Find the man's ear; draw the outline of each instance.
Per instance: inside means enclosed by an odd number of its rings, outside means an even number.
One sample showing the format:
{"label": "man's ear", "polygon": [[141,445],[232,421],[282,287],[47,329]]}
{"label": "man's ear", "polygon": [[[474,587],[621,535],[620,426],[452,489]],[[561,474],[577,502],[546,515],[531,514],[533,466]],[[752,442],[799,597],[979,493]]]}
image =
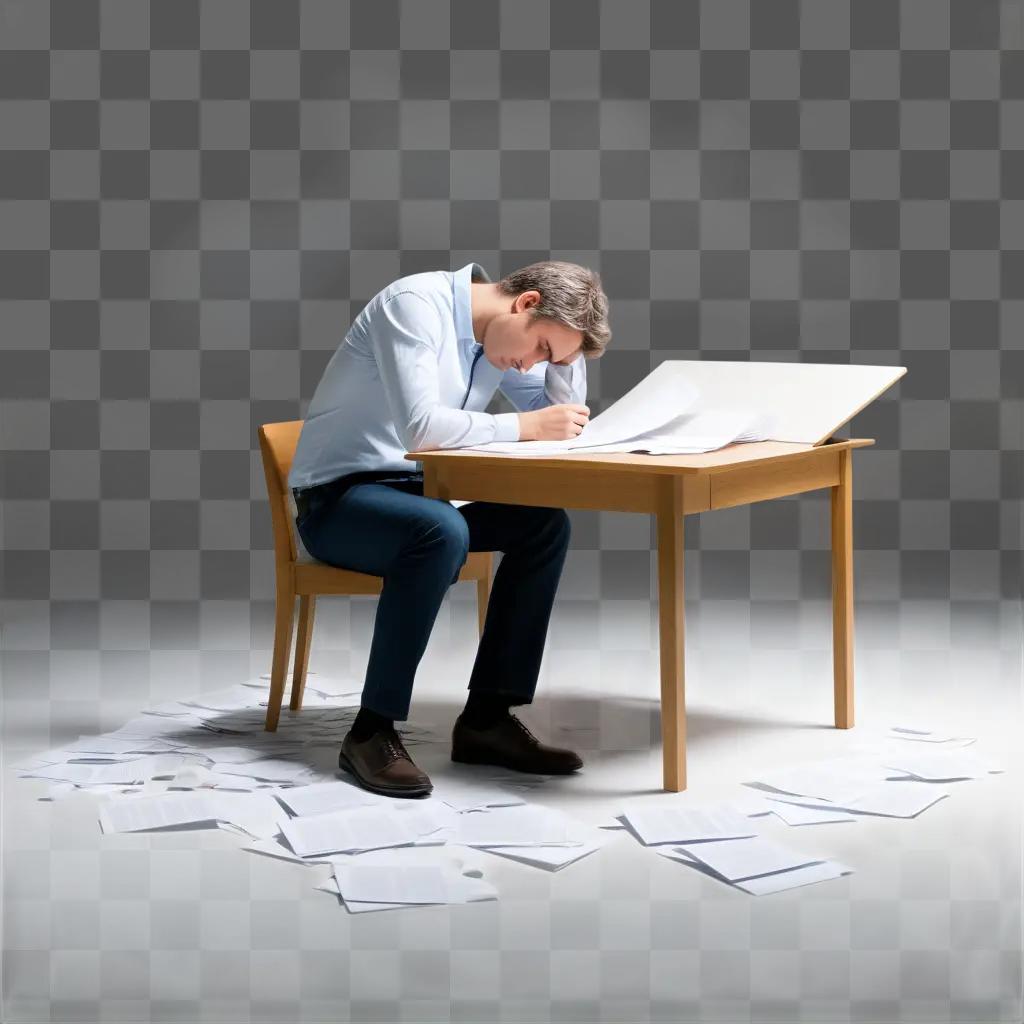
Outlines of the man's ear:
{"label": "man's ear", "polygon": [[540,292],[536,290],[530,290],[519,294],[514,301],[515,306],[518,307],[518,312],[522,312],[531,307],[536,305],[540,302],[541,298]]}

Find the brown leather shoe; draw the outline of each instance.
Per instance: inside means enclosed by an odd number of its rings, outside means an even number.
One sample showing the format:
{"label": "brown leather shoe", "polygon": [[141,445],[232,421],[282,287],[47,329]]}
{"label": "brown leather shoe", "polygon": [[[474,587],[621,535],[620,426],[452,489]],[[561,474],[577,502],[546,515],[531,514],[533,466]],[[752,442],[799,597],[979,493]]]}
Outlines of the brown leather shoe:
{"label": "brown leather shoe", "polygon": [[496,765],[520,771],[547,774],[567,774],[581,768],[584,762],[571,750],[548,746],[540,742],[520,720],[511,713],[492,726],[482,728],[469,725],[461,714],[455,722],[452,737],[452,760],[457,762]]}
{"label": "brown leather shoe", "polygon": [[353,774],[364,788],[385,795],[403,797],[415,797],[429,795],[433,788],[429,777],[415,765],[395,730],[384,728],[362,742],[355,741],[350,730],[343,740],[338,761],[340,768]]}

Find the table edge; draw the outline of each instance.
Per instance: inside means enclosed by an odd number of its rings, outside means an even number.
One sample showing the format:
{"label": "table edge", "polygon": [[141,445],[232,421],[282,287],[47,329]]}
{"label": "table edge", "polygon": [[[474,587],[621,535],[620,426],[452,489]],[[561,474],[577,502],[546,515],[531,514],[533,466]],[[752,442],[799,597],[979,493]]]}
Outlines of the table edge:
{"label": "table edge", "polygon": [[[565,468],[571,465],[593,465],[610,472],[654,473],[660,475],[705,475],[746,468],[767,462],[780,462],[819,452],[851,450],[876,444],[874,438],[831,439],[819,445],[784,442],[743,442],[742,447],[752,448],[761,443],[791,444],[792,450],[773,453],[736,462],[725,462],[693,466],[666,464],[663,460],[674,456],[642,455],[630,453],[632,460],[639,458],[651,461],[610,461],[626,453],[618,453],[595,456],[575,453],[552,457],[518,456],[506,454],[492,454],[465,449],[442,449],[429,451],[405,452],[404,459],[424,464],[470,459],[481,465],[530,466],[541,468]],[[734,443],[716,451],[724,452],[740,446]],[[700,458],[714,453],[704,453],[698,456],[676,456],[684,458]]]}

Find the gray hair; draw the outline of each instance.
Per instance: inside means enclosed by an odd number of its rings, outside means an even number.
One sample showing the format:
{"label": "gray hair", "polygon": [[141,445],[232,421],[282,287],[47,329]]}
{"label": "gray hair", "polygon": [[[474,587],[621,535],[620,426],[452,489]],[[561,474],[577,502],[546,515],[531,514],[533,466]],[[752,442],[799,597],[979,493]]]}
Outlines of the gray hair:
{"label": "gray hair", "polygon": [[608,322],[608,300],[603,290],[599,275],[589,268],[572,262],[551,260],[534,263],[514,271],[499,280],[497,284],[502,293],[515,296],[529,290],[537,290],[541,296],[540,302],[528,310],[532,322],[541,318],[556,321],[572,329],[584,332],[581,349],[585,358],[599,358],[612,337]]}

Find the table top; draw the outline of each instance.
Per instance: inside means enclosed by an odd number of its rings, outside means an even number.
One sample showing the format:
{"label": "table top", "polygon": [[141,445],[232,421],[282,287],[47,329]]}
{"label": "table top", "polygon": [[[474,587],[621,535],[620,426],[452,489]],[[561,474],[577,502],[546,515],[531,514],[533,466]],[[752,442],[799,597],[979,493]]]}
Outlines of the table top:
{"label": "table top", "polygon": [[706,453],[690,455],[652,455],[636,453],[616,453],[588,454],[582,451],[568,452],[558,456],[521,456],[464,449],[452,449],[406,453],[404,458],[429,464],[451,464],[450,460],[472,459],[475,466],[518,467],[561,468],[580,463],[604,470],[628,473],[694,475],[718,473],[771,461],[780,462],[814,453],[836,452],[875,444],[874,438],[831,439],[817,446],[805,443],[769,441],[736,443]]}

